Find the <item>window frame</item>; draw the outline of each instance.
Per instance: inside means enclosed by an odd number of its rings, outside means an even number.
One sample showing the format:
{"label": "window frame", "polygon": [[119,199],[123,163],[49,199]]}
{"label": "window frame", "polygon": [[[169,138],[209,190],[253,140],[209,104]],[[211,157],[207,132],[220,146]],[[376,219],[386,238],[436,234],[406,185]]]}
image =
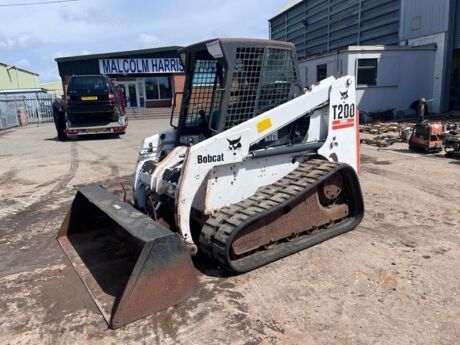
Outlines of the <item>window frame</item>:
{"label": "window frame", "polygon": [[[327,63],[316,64],[316,82],[319,82],[327,78],[328,72]],[[322,78],[319,77],[320,72],[320,68],[324,68],[324,77]]]}
{"label": "window frame", "polygon": [[[172,98],[174,92],[173,87],[172,77],[168,75],[161,75],[159,76],[153,76],[145,77],[143,82],[144,86],[145,94],[145,101],[161,101],[173,99]],[[160,84],[158,78],[167,78],[170,90],[171,97],[161,97],[161,93]],[[149,98],[149,95],[148,97],[150,91],[148,90],[147,81],[151,81],[149,80],[153,80],[154,87],[156,88],[156,92],[158,96],[158,98]],[[151,92],[155,93],[155,89]]]}
{"label": "window frame", "polygon": [[[358,87],[371,87],[378,86],[378,71],[379,59],[377,58],[357,58],[356,61],[356,83]],[[362,70],[367,71],[374,70],[374,82],[372,83],[361,83],[360,80],[360,71],[364,71]],[[360,66],[360,61],[375,61],[375,65],[373,66],[368,65]]]}

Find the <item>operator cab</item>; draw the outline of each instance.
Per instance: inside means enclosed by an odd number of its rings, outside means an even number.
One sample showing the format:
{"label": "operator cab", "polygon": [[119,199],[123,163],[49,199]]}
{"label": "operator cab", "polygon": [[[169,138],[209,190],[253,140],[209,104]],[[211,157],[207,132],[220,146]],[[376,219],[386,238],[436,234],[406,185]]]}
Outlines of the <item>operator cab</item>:
{"label": "operator cab", "polygon": [[[179,50],[179,54],[185,66],[186,77],[179,120],[177,143],[183,145],[193,145],[227,129],[231,128],[280,105],[302,94],[303,90],[299,84],[294,45],[286,42],[249,39],[216,39],[199,43]],[[294,137],[305,137],[308,130],[308,118],[305,117],[269,136],[256,145],[265,147],[295,143]]]}

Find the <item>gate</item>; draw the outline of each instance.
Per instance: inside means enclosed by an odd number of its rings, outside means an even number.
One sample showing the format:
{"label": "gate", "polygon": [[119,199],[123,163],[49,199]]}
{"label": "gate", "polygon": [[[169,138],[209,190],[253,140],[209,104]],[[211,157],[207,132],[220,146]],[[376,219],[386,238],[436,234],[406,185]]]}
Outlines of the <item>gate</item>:
{"label": "gate", "polygon": [[14,103],[5,96],[0,96],[0,129],[5,129],[13,127],[18,126],[19,124],[17,113],[15,108]]}
{"label": "gate", "polygon": [[27,116],[27,123],[38,123],[53,122],[53,117],[52,104],[54,100],[54,95],[46,94],[40,94],[35,94],[4,95],[0,95],[0,129],[4,129],[19,126],[19,116],[22,114]]}

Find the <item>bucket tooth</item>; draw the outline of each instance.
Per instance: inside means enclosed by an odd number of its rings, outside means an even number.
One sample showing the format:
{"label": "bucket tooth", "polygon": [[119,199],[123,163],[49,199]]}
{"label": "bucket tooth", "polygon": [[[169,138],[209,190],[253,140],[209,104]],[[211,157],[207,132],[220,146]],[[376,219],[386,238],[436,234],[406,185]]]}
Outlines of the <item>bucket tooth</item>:
{"label": "bucket tooth", "polygon": [[135,209],[130,205],[121,201],[98,185],[79,189],[59,231],[57,239],[93,299],[109,325],[113,329],[184,301],[192,295],[197,285],[197,273],[194,267],[188,250],[182,238]]}

